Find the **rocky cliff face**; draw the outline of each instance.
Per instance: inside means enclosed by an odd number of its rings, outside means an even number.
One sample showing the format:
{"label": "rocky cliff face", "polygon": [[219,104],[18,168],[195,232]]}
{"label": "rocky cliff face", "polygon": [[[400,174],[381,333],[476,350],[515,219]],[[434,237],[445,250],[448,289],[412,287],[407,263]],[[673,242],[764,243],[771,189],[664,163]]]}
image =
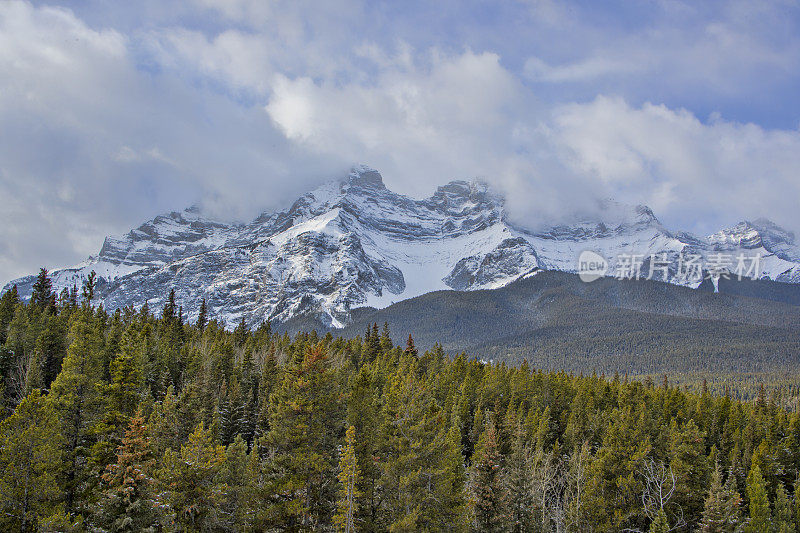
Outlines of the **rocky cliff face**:
{"label": "rocky cliff face", "polygon": [[[332,181],[303,196],[284,212],[264,213],[248,224],[230,224],[212,220],[195,208],[156,217],[121,237],[107,237],[98,255],[77,266],[51,272],[56,290],[81,284],[91,270],[98,272],[98,298],[109,309],[148,303],[153,309],[161,308],[170,289],[174,287],[188,317],[193,319],[204,297],[213,316],[231,325],[243,316],[250,325],[266,320],[285,320],[298,315],[311,315],[336,328],[348,323],[351,309],[362,306],[380,307],[439,289],[471,290],[500,287],[540,269],[576,272],[578,255],[585,250],[595,250],[610,261],[609,275],[614,275],[627,255],[639,255],[641,276],[649,275],[651,255],[668,258],[671,268],[655,268],[655,278],[696,287],[700,281],[684,279],[676,266],[681,254],[696,254],[706,260],[713,255],[729,256],[734,268],[737,254],[760,255],[761,277],[788,282],[800,282],[800,252],[792,234],[768,221],[745,222],[705,238],[667,231],[648,208],[603,201],[596,215],[534,232],[515,223],[505,214],[503,198],[479,182],[454,181],[439,188],[431,198],[415,200],[387,190],[378,171],[359,166],[344,179]],[[34,276],[12,280],[24,298],[29,295]]]}

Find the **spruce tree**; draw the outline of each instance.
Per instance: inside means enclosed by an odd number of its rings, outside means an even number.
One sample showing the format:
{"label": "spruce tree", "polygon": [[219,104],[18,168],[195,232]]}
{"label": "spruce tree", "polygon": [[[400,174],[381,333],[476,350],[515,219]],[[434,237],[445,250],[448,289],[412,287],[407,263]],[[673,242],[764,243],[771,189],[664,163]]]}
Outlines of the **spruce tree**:
{"label": "spruce tree", "polygon": [[362,360],[367,363],[372,362],[377,358],[381,351],[381,343],[377,329],[377,324],[374,324],[372,327],[368,326],[365,334],[363,347]]}
{"label": "spruce tree", "polygon": [[394,346],[393,342],[390,335],[389,325],[388,322],[384,322],[383,328],[381,334],[380,340],[381,348],[384,353],[391,351]]}
{"label": "spruce tree", "polygon": [[151,474],[154,463],[142,412],[138,411],[130,420],[121,445],[117,450],[115,461],[107,466],[102,476],[102,489],[95,516],[96,522],[107,531],[118,532],[152,532],[157,530],[159,518]]}
{"label": "spruce tree", "polygon": [[36,341],[35,349],[36,359],[39,365],[41,385],[43,391],[49,390],[52,383],[60,372],[66,349],[64,344],[65,336],[62,330],[62,321],[57,317],[51,317],[49,316],[44,319],[43,328]]}
{"label": "spruce tree", "polygon": [[87,459],[96,440],[93,426],[100,420],[102,404],[98,386],[102,379],[102,341],[101,334],[98,330],[91,310],[84,308],[77,313],[70,329],[70,336],[73,340],[67,351],[62,370],[52,385],[50,395],[61,421],[65,440],[65,465],[64,470],[66,494],[65,502],[67,513],[82,513],[94,481]]}
{"label": "spruce tree", "polygon": [[14,413],[0,424],[0,528],[4,531],[34,531],[38,522],[56,510],[55,505],[61,495],[57,477],[61,466],[61,455],[62,437],[59,431],[59,423],[51,403],[35,389],[17,407]]}
{"label": "spruce tree", "polygon": [[415,356],[419,353],[418,352],[414,344],[413,338],[412,337],[410,333],[407,340],[406,348],[404,350],[406,354],[407,354]]}
{"label": "spruce tree", "polygon": [[498,449],[497,434],[494,422],[488,415],[473,457],[471,488],[475,531],[485,533],[504,532],[508,530],[511,519],[508,496],[503,479],[502,458]]}
{"label": "spruce tree", "polygon": [[174,288],[170,290],[167,301],[162,311],[162,318],[165,323],[169,325],[177,319],[176,312],[177,314],[176,293]]}
{"label": "spruce tree", "polygon": [[93,269],[88,275],[86,279],[83,284],[82,291],[83,297],[85,302],[90,305],[94,297],[96,285],[96,273]]}
{"label": "spruce tree", "polygon": [[36,280],[33,285],[30,301],[31,305],[43,311],[50,304],[53,299],[53,290],[52,281],[49,276],[47,268],[41,268]]}
{"label": "spruce tree", "polygon": [[269,431],[265,443],[275,451],[271,464],[271,492],[274,496],[267,509],[275,527],[290,529],[297,528],[317,528],[330,520],[336,497],[336,485],[329,482],[333,477],[338,428],[341,422],[336,386],[325,349],[319,345],[304,349],[301,360],[292,362],[285,371],[282,381],[269,396]]}
{"label": "spruce tree", "polygon": [[734,487],[734,477],[729,474],[728,479],[723,486],[722,481],[721,466],[717,463],[713,473],[700,524],[700,530],[704,533],[734,533],[741,523],[740,507],[741,499]]}
{"label": "spruce tree", "polygon": [[0,297],[0,347],[6,342],[8,328],[14,316],[16,306],[20,303],[17,287],[18,286],[14,285]]}
{"label": "spruce tree", "polygon": [[245,406],[238,381],[233,380],[229,388],[225,386],[220,395],[218,411],[220,420],[220,435],[222,444],[227,445],[233,442],[236,437],[242,433],[245,423]]}
{"label": "spruce tree", "polygon": [[795,533],[796,529],[794,521],[794,515],[791,502],[787,493],[782,483],[779,483],[776,489],[776,494],[773,518],[773,526],[775,533]]}
{"label": "spruce tree", "polygon": [[202,299],[200,307],[197,321],[196,325],[198,329],[202,332],[204,331],[206,326],[208,322],[208,314],[206,300]]}
{"label": "spruce tree", "polygon": [[770,530],[770,522],[771,516],[768,498],[764,480],[762,476],[758,465],[753,465],[747,478],[747,494],[749,501],[749,520],[745,528],[745,533],[768,533]]}
{"label": "spruce tree", "polygon": [[249,329],[246,323],[244,315],[243,315],[234,331],[234,340],[236,347],[242,347],[246,340],[249,333]]}
{"label": "spruce tree", "polygon": [[508,489],[512,518],[512,531],[517,532],[531,531],[534,527],[533,514],[534,503],[533,499],[534,491],[532,474],[533,452],[524,440],[524,430],[521,423],[517,423],[513,437],[511,452],[507,459],[506,478],[506,485]]}
{"label": "spruce tree", "polygon": [[345,443],[340,452],[339,471],[337,476],[340,486],[337,502],[337,512],[333,518],[338,530],[347,533],[355,532],[355,518],[357,510],[358,499],[361,495],[358,490],[358,483],[360,475],[355,451],[356,439],[354,426],[350,426],[346,431]]}
{"label": "spruce tree", "polygon": [[180,531],[212,531],[218,529],[221,522],[220,505],[223,499],[223,488],[217,477],[221,466],[225,459],[225,448],[216,444],[211,432],[201,423],[181,447],[179,455],[168,448],[163,458],[159,477],[165,490],[166,502]]}

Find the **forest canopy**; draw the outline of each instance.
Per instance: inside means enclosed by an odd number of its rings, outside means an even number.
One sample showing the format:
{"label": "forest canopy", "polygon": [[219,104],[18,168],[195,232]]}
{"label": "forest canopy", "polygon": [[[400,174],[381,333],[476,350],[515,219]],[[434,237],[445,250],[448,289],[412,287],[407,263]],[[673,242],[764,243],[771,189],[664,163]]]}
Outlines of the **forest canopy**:
{"label": "forest canopy", "polygon": [[800,516],[800,414],[789,408],[788,387],[759,388],[751,402],[699,387],[693,392],[664,380],[546,372],[528,366],[485,363],[464,354],[449,355],[439,346],[420,354],[407,331],[397,344],[388,325],[371,324],[362,335],[346,338],[309,332],[293,335],[275,333],[267,322],[252,330],[243,322],[228,331],[204,310],[193,324],[187,321],[173,291],[163,310],[125,308],[111,312],[93,304],[92,286],[54,294],[44,269],[30,302],[21,302],[14,288],[0,297],[0,358],[2,414],[0,425],[0,528],[5,531],[635,531],[798,531]]}

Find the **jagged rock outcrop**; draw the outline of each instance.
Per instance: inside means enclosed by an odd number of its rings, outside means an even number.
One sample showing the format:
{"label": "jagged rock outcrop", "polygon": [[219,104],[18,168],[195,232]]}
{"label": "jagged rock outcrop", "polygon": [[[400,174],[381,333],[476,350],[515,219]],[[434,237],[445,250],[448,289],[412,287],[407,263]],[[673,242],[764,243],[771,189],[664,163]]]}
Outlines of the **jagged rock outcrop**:
{"label": "jagged rock outcrop", "polygon": [[[454,181],[438,188],[430,198],[417,200],[389,191],[377,171],[360,166],[342,180],[333,180],[303,196],[286,210],[263,214],[247,224],[229,224],[206,217],[197,207],[156,217],[121,237],[107,237],[98,255],[75,267],[52,271],[55,289],[79,285],[93,269],[98,276],[97,298],[109,309],[148,304],[153,310],[162,307],[170,289],[174,287],[188,317],[193,320],[204,297],[213,316],[231,325],[243,316],[250,325],[266,320],[286,320],[297,315],[311,315],[334,328],[348,323],[352,309],[362,306],[383,307],[397,301],[441,289],[470,290],[500,287],[540,269],[576,272],[578,255],[585,250],[593,250],[609,260],[609,275],[613,275],[622,255],[640,255],[642,276],[648,276],[653,253],[676,264],[681,254],[713,255],[760,254],[761,277],[793,283],[800,281],[800,252],[791,233],[766,220],[748,221],[704,238],[685,233],[673,233],[664,228],[649,208],[602,201],[594,215],[576,218],[574,222],[533,230],[511,220],[504,208],[504,198],[480,182]],[[673,265],[662,278],[669,282],[697,287],[700,281],[683,279]],[[29,296],[34,275],[12,281],[24,297]]]}

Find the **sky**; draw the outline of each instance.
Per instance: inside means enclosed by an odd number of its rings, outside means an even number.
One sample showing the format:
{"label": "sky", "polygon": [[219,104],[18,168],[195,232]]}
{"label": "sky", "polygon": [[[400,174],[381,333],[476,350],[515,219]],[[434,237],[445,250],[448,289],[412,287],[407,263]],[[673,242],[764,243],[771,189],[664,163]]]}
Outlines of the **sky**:
{"label": "sky", "polygon": [[342,175],[355,163],[378,168],[389,188],[417,198],[430,196],[438,185],[454,179],[483,179],[507,194],[513,215],[530,225],[547,224],[601,197],[650,206],[666,227],[706,234],[747,219],[765,217],[800,233],[800,0],[559,2],[549,0],[372,2],[353,0],[186,0],[182,2],[83,0],[56,2],[0,1],[0,283],[45,267],[66,267],[97,253],[106,234],[122,234],[155,215],[197,204],[217,218],[245,221],[263,210],[278,209],[323,180]]}

